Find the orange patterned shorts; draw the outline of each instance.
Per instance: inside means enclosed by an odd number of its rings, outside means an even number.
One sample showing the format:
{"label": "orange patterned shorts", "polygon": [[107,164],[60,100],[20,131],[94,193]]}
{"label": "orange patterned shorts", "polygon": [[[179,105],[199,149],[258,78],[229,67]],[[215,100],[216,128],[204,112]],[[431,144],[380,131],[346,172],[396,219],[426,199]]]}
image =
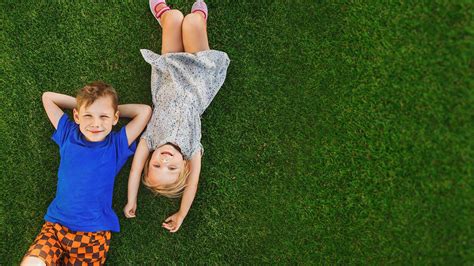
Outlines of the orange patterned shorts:
{"label": "orange patterned shorts", "polygon": [[25,256],[31,256],[40,258],[45,261],[47,265],[55,265],[59,264],[74,265],[100,265],[104,264],[109,247],[111,236],[111,231],[87,232],[73,231],[57,223],[46,222]]}

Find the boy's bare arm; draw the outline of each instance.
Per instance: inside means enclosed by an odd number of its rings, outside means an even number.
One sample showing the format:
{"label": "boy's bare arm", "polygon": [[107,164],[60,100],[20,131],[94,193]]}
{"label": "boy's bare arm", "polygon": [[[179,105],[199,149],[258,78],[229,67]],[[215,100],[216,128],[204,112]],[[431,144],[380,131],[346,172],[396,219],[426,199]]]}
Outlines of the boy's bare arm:
{"label": "boy's bare arm", "polygon": [[59,121],[59,120],[64,113],[62,109],[72,109],[76,107],[76,98],[67,95],[51,92],[44,92],[42,96],[42,100],[44,108],[50,121],[56,129]]}
{"label": "boy's bare arm", "polygon": [[144,139],[141,138],[134,156],[129,176],[128,185],[128,200],[127,204],[124,208],[124,213],[127,218],[135,217],[136,206],[137,202],[137,196],[140,183],[140,178],[146,161],[149,155],[149,151],[146,143]]}
{"label": "boy's bare arm", "polygon": [[152,111],[150,106],[142,104],[124,104],[118,106],[119,113],[121,117],[131,118],[132,119],[126,126],[126,132],[128,140],[129,145],[139,136],[147,124],[151,116]]}

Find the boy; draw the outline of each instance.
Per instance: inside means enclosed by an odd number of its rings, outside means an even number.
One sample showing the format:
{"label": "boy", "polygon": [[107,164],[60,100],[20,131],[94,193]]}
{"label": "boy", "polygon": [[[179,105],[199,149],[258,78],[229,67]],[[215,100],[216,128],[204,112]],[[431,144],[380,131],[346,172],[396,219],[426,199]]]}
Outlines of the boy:
{"label": "boy", "polygon": [[[22,265],[90,264],[99,265],[104,264],[109,247],[111,231],[119,232],[118,218],[112,208],[112,194],[115,177],[130,156],[134,153],[136,146],[134,142],[146,125],[151,115],[151,109],[148,105],[136,104],[118,105],[117,94],[111,86],[102,82],[93,82],[80,90],[76,98],[52,92],[45,92],[42,98],[43,104],[48,117],[55,129],[52,139],[58,144],[61,158],[58,173],[58,180],[56,196],[50,205],[44,218],[46,222],[22,261]],[[119,116],[133,119],[119,131],[112,133],[112,127],[118,122]],[[61,108],[73,109],[74,122],[63,112]]]}

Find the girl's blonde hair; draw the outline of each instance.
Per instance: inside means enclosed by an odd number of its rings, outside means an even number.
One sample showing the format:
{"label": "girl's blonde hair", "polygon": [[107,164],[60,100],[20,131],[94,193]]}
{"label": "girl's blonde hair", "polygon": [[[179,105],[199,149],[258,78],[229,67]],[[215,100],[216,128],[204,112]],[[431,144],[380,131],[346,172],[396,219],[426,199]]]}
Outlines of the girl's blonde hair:
{"label": "girl's blonde hair", "polygon": [[157,195],[161,195],[170,198],[177,198],[181,197],[183,193],[186,186],[186,183],[190,173],[189,164],[188,160],[184,160],[184,166],[180,173],[176,182],[169,185],[163,186],[152,186],[148,181],[148,175],[149,165],[152,154],[151,152],[145,164],[144,169],[144,173],[142,177],[142,181],[144,185]]}

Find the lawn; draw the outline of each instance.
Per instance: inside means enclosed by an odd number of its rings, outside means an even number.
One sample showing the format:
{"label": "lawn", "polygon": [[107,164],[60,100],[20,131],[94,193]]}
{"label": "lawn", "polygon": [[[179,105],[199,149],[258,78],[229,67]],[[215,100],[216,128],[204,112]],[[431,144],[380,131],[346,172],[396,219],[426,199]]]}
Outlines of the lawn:
{"label": "lawn", "polygon": [[[179,231],[173,235],[161,228],[161,222],[179,208],[179,201],[154,197],[150,191],[141,187],[136,219],[125,219],[121,210],[126,203],[127,183],[130,161],[116,179],[113,206],[121,221],[121,232],[113,235],[107,264],[411,264],[472,265],[474,261],[474,77],[474,4],[470,1],[292,1],[251,1],[216,0],[208,2],[210,13],[208,28],[211,48],[228,52],[231,62],[224,85],[202,118],[204,154],[199,190],[192,208]],[[0,129],[2,182],[0,265],[18,264],[40,229],[46,209],[55,194],[59,156],[57,147],[50,138],[53,130],[42,107],[41,96],[44,91],[72,94],[89,81],[102,80],[112,84],[118,91],[121,103],[150,103],[150,66],[140,57],[140,47],[160,52],[161,32],[145,1],[25,1],[2,0],[1,33]],[[188,13],[193,1],[169,0],[173,7]]]}

